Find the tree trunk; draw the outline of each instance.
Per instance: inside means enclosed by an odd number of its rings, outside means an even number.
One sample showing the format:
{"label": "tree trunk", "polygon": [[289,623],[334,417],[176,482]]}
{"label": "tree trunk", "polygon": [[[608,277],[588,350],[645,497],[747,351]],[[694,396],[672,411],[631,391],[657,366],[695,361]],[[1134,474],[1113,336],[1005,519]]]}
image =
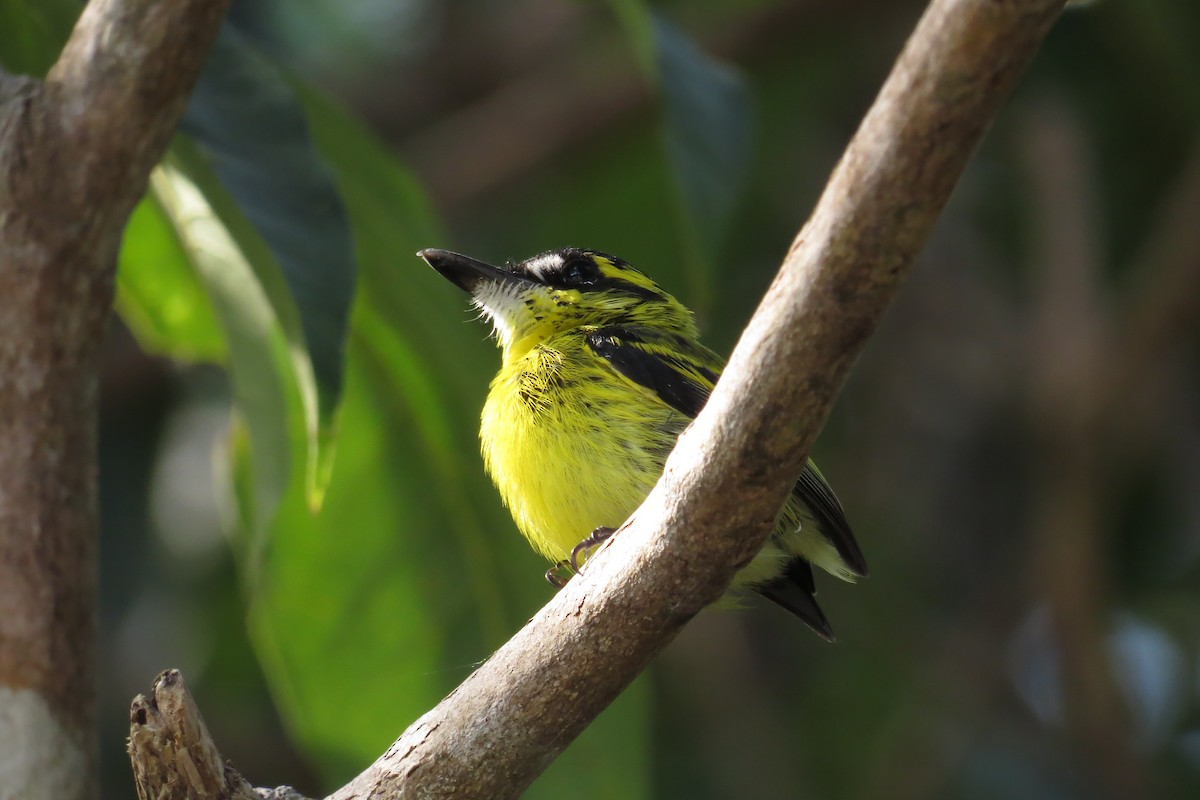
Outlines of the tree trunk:
{"label": "tree trunk", "polygon": [[97,795],[95,631],[97,550],[96,453],[97,376],[99,351],[111,303],[121,233],[155,163],[164,152],[224,14],[228,0],[93,0],[84,10],[61,56],[44,81],[0,73],[0,371],[0,739],[6,751],[0,761],[0,790],[4,797],[74,799]]}

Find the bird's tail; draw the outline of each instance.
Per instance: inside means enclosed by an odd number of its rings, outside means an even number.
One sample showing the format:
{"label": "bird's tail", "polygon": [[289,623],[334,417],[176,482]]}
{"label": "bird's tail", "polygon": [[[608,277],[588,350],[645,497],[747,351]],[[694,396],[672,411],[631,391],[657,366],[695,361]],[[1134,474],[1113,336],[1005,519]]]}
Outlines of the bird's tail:
{"label": "bird's tail", "polygon": [[785,573],[779,577],[767,583],[754,587],[754,591],[795,615],[815,632],[824,639],[831,642],[835,640],[832,628],[815,599],[815,584],[811,568],[808,562],[798,557],[790,562]]}

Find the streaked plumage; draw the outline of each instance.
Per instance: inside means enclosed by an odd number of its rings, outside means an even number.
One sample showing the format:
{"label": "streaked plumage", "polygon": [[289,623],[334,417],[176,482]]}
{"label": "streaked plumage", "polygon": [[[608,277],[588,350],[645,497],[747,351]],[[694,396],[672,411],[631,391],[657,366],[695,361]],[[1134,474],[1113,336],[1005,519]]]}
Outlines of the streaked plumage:
{"label": "streaked plumage", "polygon": [[[598,526],[617,528],[638,507],[657,480],[677,437],[703,406],[725,362],[701,343],[690,311],[627,262],[593,251],[567,248],[500,269],[448,251],[426,250],[419,254],[439,272],[472,295],[476,305],[492,322],[504,357],[482,412],[481,439],[485,464],[520,529],[536,550],[555,562],[568,558],[576,544]],[[865,561],[847,523],[840,502],[810,460],[763,551],[735,577],[734,587],[756,591],[796,614],[822,636],[832,638],[831,628],[814,599],[813,564],[847,581],[866,574]]]}

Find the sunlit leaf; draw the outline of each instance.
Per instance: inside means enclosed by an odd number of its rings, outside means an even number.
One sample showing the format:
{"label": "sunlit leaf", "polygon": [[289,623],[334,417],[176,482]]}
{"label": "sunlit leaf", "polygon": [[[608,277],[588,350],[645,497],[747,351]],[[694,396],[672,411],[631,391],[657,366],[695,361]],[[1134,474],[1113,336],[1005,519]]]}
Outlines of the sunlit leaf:
{"label": "sunlit leaf", "polygon": [[[308,501],[319,504],[330,465],[333,418],[341,392],[344,344],[355,276],[353,244],[345,210],[329,172],[313,147],[303,107],[279,68],[260,55],[227,25],[218,36],[180,128],[196,143],[196,150],[181,154],[182,163],[204,190],[254,268],[293,353],[293,369],[301,400],[308,437],[305,450]],[[216,183],[201,173],[211,168]]]}
{"label": "sunlit leaf", "polygon": [[147,197],[135,208],[124,234],[117,279],[116,308],[145,350],[181,360],[223,362],[226,356],[224,338],[210,300],[166,215],[153,197]]}
{"label": "sunlit leaf", "polygon": [[333,783],[345,779],[381,753],[407,722],[420,714],[471,667],[468,663],[450,671],[444,661],[448,616],[461,618],[470,608],[455,582],[456,571],[440,565],[440,555],[418,531],[445,530],[440,483],[427,469],[420,435],[402,425],[390,406],[405,399],[390,397],[375,384],[371,366],[351,348],[344,419],[339,431],[339,451],[323,507],[315,514],[295,491],[281,504],[272,549],[250,609],[251,631],[289,728]]}
{"label": "sunlit leaf", "polygon": [[256,274],[202,190],[174,165],[166,164],[156,169],[151,178],[151,187],[209,295],[228,346],[228,368],[238,410],[246,423],[251,444],[253,485],[247,496],[254,499],[253,509],[247,509],[247,518],[254,521],[256,552],[263,548],[260,532],[287,488],[290,478],[290,454],[287,383],[291,377],[289,355],[270,302]]}
{"label": "sunlit leaf", "polygon": [[[478,417],[489,378],[498,366],[498,354],[478,324],[471,324],[467,298],[414,255],[418,248],[446,244],[419,186],[370,133],[323,97],[305,94],[315,139],[334,170],[353,225],[360,270],[360,293],[353,315],[347,352],[348,372],[335,461],[324,505],[314,513],[293,487],[281,504],[264,573],[251,607],[251,629],[289,729],[317,760],[331,787],[363,768],[414,720],[442,698],[517,629],[552,592],[541,576],[546,566],[524,544],[482,470],[477,441]],[[648,697],[643,689],[623,697],[528,793],[528,797],[646,797],[650,777],[645,763]],[[615,758],[629,767],[610,771]],[[582,774],[597,776],[580,786]]]}

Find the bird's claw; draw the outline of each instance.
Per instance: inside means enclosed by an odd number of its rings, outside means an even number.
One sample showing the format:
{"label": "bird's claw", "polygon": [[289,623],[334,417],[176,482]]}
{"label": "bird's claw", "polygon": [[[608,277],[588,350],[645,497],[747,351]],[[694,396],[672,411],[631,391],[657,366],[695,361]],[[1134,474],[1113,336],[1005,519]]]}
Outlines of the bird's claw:
{"label": "bird's claw", "polygon": [[580,559],[581,555],[586,556],[594,549],[610,538],[616,529],[609,527],[601,526],[594,529],[589,535],[575,546],[572,550],[569,561],[571,567],[575,572],[579,572],[582,565]]}
{"label": "bird's claw", "polygon": [[546,571],[545,576],[546,580],[557,589],[563,588],[570,579],[573,573],[570,561],[564,559],[558,562],[552,567]]}

